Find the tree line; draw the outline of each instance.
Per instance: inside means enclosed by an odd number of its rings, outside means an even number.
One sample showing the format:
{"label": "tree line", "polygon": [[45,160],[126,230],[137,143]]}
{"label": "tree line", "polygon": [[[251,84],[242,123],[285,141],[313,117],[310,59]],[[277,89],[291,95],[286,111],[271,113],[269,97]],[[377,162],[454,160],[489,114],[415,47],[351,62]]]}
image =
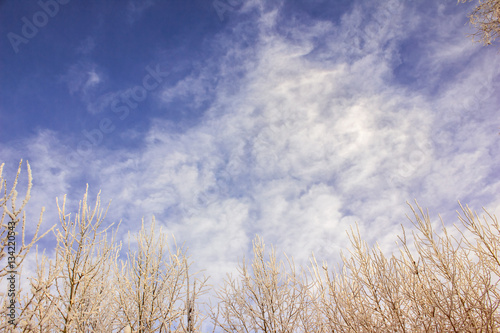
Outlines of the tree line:
{"label": "tree line", "polygon": [[[156,228],[154,218],[148,227],[144,222],[136,237],[130,237],[124,254],[116,236],[118,226],[103,226],[107,208],[101,207],[100,194],[90,204],[87,190],[80,202],[78,212],[72,216],[66,210],[66,199],[58,203],[59,223],[40,235],[43,210],[31,240],[25,240],[26,219],[24,209],[29,200],[32,186],[31,168],[27,162],[28,186],[24,199],[18,208],[16,188],[22,168],[21,162],[15,179],[9,190],[0,168],[0,205],[2,209],[0,236],[0,281],[8,286],[13,271],[19,269],[37,241],[52,231],[57,240],[53,257],[38,253],[35,274],[29,277],[29,290],[14,290],[14,294],[2,291],[3,303],[0,320],[0,331],[5,332],[199,332],[210,327],[211,332],[316,332],[498,332],[500,325],[499,307],[500,303],[500,226],[495,216],[485,211],[482,217],[462,205],[459,217],[460,227],[448,228],[442,223],[441,233],[434,228],[428,213],[416,204],[410,205],[413,227],[412,236],[408,237],[404,226],[398,240],[399,252],[387,257],[378,246],[369,247],[354,225],[349,232],[351,248],[341,255],[341,264],[331,269],[326,262],[318,263],[312,254],[308,267],[296,266],[292,258],[278,260],[274,248],[267,249],[262,239],[257,236],[253,242],[253,257],[250,262],[242,261],[235,276],[230,276],[212,292],[213,305],[200,302],[200,296],[211,291],[207,277],[192,271],[191,262],[186,250],[160,229]],[[16,248],[12,251],[12,230],[15,230]]]}

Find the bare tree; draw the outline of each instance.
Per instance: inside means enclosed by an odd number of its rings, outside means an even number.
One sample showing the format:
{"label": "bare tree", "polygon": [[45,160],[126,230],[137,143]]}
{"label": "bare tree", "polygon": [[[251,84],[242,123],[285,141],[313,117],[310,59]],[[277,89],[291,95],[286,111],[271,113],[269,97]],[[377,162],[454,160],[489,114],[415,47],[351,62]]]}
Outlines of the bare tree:
{"label": "bare tree", "polygon": [[[486,45],[491,45],[493,41],[500,36],[500,0],[479,0],[479,3],[469,15],[469,21],[471,25],[473,25],[476,30],[472,35],[473,39]],[[460,2],[467,2],[472,0],[457,0]]]}
{"label": "bare tree", "polygon": [[[500,302],[500,260],[500,226],[494,216],[487,214],[483,221],[468,208],[462,207],[463,216],[458,216],[468,233],[459,229],[463,238],[459,239],[452,236],[444,226],[441,235],[434,231],[429,216],[417,204],[418,210],[411,207],[415,219],[414,224],[416,228],[413,247],[407,241],[404,229],[401,239],[402,246],[399,256],[393,255],[388,259],[377,246],[371,250],[361,239],[358,233],[350,232],[353,249],[350,257],[342,256],[343,264],[339,272],[331,274],[325,264],[321,267],[315,263],[316,277],[322,287],[322,291],[318,307],[323,313],[330,331],[345,332],[497,332],[500,325],[500,316],[498,309]],[[474,241],[469,240],[472,234]]]}
{"label": "bare tree", "polygon": [[88,202],[88,187],[80,204],[78,213],[73,218],[65,212],[66,200],[66,195],[61,208],[58,204],[60,224],[56,231],[57,243],[55,253],[55,261],[50,261],[44,254],[37,268],[37,275],[31,278],[31,294],[25,296],[24,301],[25,316],[26,320],[23,328],[28,331],[75,332],[109,332],[109,328],[113,325],[115,311],[111,296],[115,291],[112,285],[112,267],[120,248],[115,243],[114,236],[109,242],[107,233],[110,226],[103,229],[102,226],[106,213],[101,207],[99,193],[93,208]]}
{"label": "bare tree", "polygon": [[224,285],[217,293],[219,302],[212,314],[214,325],[226,332],[267,332],[271,333],[288,332],[321,332],[320,326],[321,322],[317,320],[313,305],[314,300],[313,285],[308,282],[307,275],[303,270],[297,271],[293,260],[287,257],[287,263],[277,261],[274,249],[270,252],[268,261],[265,257],[265,246],[261,238],[257,237],[253,242],[253,253],[254,257],[250,268],[243,262],[239,269],[238,279],[229,276]]}
{"label": "bare tree", "polygon": [[[35,274],[29,278],[31,290],[17,296],[18,319],[10,327],[3,317],[1,327],[17,332],[110,332],[114,331],[147,332],[197,332],[204,318],[197,306],[198,298],[205,292],[207,279],[189,273],[190,264],[184,250],[175,244],[173,250],[168,246],[165,233],[156,231],[154,220],[148,233],[143,225],[136,239],[137,249],[133,249],[130,245],[126,261],[119,261],[120,245],[116,240],[117,229],[111,230],[113,225],[103,226],[107,210],[101,209],[100,192],[94,206],[88,203],[88,186],[77,212],[73,217],[66,213],[66,195],[61,207],[57,202],[60,222],[54,233],[57,239],[57,244],[51,260],[49,255],[37,253],[37,268]],[[5,195],[1,202],[4,207],[8,199],[12,200],[12,210],[4,209],[3,219],[7,213],[14,221],[27,202],[31,185],[31,171],[28,166],[29,184],[27,198],[19,210],[15,205],[16,193],[13,189],[9,195]],[[24,244],[24,226],[23,222],[23,246],[17,255],[17,267],[35,241],[39,239],[36,233],[31,244]],[[9,273],[8,267],[0,271]]]}
{"label": "bare tree", "polygon": [[53,296],[53,285],[59,274],[59,265],[55,265],[44,255],[39,256],[37,252],[37,264],[36,275],[29,278],[31,288],[30,292],[23,294],[21,298],[22,309],[21,312],[21,320],[18,326],[19,331],[24,332],[44,332],[52,330],[54,327],[53,322],[56,311],[56,306],[59,299]]}
{"label": "bare tree", "polygon": [[135,239],[137,246],[137,250],[132,249],[130,242],[126,261],[116,262],[115,267],[115,284],[118,291],[115,295],[115,301],[119,307],[118,317],[119,325],[133,332],[194,332],[201,323],[199,313],[194,305],[197,297],[201,295],[205,289],[206,279],[195,280],[193,288],[190,292],[189,267],[188,259],[182,248],[177,246],[174,238],[174,245],[172,250],[167,242],[167,235],[161,231],[155,230],[155,222],[154,217],[149,232],[145,227],[143,221],[141,230]]}
{"label": "bare tree", "polygon": [[[22,165],[21,159],[11,190],[7,191],[7,182],[2,176],[4,164],[0,164],[0,191],[3,195],[0,199],[0,209],[2,210],[0,222],[0,262],[2,263],[0,267],[0,283],[9,280],[9,286],[7,294],[0,292],[0,296],[3,296],[2,306],[0,309],[0,331],[9,331],[15,329],[19,324],[21,317],[16,317],[15,312],[19,309],[15,309],[16,303],[19,304],[20,300],[21,290],[17,290],[15,284],[19,283],[22,263],[35,243],[46,235],[50,230],[39,236],[39,231],[42,221],[44,209],[43,207],[31,241],[27,244],[25,236],[26,228],[26,215],[24,209],[29,201],[32,185],[32,174],[30,166],[27,161],[28,184],[25,196],[20,206],[17,206],[17,193],[16,189],[21,171]],[[19,223],[21,226],[21,240],[20,245],[17,241],[18,229]]]}

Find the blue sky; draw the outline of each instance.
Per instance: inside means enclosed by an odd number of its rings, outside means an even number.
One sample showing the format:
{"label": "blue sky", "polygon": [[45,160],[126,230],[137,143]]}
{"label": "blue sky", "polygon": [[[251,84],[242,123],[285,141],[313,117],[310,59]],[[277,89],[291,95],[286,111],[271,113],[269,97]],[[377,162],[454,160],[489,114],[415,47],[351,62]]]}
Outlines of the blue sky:
{"label": "blue sky", "polygon": [[[150,221],[153,214],[160,225],[188,247],[193,260],[217,281],[250,251],[255,233],[304,264],[313,250],[318,258],[336,262],[339,251],[349,245],[345,230],[357,221],[364,238],[391,252],[401,225],[411,226],[405,215],[411,212],[404,202],[416,199],[436,218],[438,213],[450,224],[455,221],[458,200],[479,211],[482,206],[495,213],[499,211],[499,123],[500,57],[495,47],[484,48],[466,37],[471,31],[466,16],[473,4],[457,4],[454,0],[376,1],[272,1],[250,0],[182,1],[40,1],[3,1],[0,5],[0,161],[6,163],[4,174],[11,181],[20,158],[30,161],[35,179],[28,215],[35,218],[43,205],[47,208],[44,229],[57,222],[55,198],[68,194],[68,205],[75,210],[88,182],[92,197],[101,189],[103,201],[112,200],[108,216],[109,223],[122,220],[120,237],[139,231],[141,218]],[[53,248],[53,236],[41,242],[42,247]]]}

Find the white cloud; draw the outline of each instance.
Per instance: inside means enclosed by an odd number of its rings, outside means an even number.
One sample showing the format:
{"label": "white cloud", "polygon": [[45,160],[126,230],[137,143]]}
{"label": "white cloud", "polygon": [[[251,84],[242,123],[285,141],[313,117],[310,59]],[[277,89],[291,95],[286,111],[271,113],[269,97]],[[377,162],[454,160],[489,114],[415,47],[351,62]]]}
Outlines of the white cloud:
{"label": "white cloud", "polygon": [[88,76],[89,76],[87,81],[85,84],[85,88],[87,88],[95,85],[99,83],[101,80],[99,76],[96,72],[95,70],[92,70],[88,72]]}
{"label": "white cloud", "polygon": [[79,62],[70,66],[67,71],[60,79],[67,84],[70,94],[78,93],[86,96],[90,91],[93,88],[101,82],[102,80],[101,74],[99,73],[96,65],[91,63]]}

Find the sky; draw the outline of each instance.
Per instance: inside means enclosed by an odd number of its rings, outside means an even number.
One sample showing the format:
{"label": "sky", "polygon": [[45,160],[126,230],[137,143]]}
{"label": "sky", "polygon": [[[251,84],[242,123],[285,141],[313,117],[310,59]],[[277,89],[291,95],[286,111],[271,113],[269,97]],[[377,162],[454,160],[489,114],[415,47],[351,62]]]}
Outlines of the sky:
{"label": "sky", "polygon": [[[28,234],[32,232],[42,206],[46,207],[42,231],[58,222],[56,199],[67,195],[67,211],[75,212],[88,184],[91,199],[100,191],[104,205],[111,200],[106,224],[121,222],[118,238],[123,240],[140,230],[141,220],[150,221],[154,215],[158,226],[185,245],[192,260],[216,285],[227,272],[233,272],[243,257],[249,257],[255,234],[304,265],[313,252],[318,259],[338,263],[340,250],[348,248],[347,230],[357,222],[362,237],[371,244],[378,242],[385,251],[392,252],[402,225],[411,230],[409,202],[418,201],[438,224],[439,213],[447,226],[455,223],[459,201],[480,212],[483,206],[491,213],[499,212],[500,138],[500,55],[496,46],[483,47],[466,36],[473,32],[466,19],[474,3],[458,4],[453,0],[341,0],[275,1],[255,0],[87,1],[65,0],[17,1],[0,1],[0,163],[5,163],[4,176],[11,185],[20,160],[29,161],[34,177],[31,202],[27,206]],[[38,244],[50,254],[56,243],[51,234]],[[19,188],[26,188],[26,167],[24,163]]]}

